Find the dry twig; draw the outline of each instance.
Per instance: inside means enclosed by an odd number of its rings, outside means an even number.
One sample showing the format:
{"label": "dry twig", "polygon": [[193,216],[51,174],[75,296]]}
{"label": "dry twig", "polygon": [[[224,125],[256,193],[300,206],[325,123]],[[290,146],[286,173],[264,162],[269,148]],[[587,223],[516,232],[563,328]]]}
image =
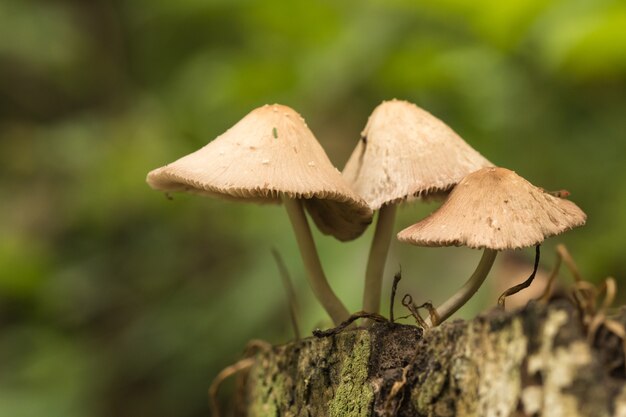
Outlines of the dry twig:
{"label": "dry twig", "polygon": [[500,295],[498,299],[498,304],[500,308],[504,309],[505,303],[506,298],[515,294],[531,285],[536,275],[538,268],[540,257],[540,245],[537,245],[533,270],[531,274],[525,281],[510,288]]}
{"label": "dry twig", "polygon": [[271,251],[278,268],[287,297],[291,322],[296,340],[300,340],[301,338],[297,317],[298,310],[296,293],[289,273],[281,255],[276,248],[272,248]]}

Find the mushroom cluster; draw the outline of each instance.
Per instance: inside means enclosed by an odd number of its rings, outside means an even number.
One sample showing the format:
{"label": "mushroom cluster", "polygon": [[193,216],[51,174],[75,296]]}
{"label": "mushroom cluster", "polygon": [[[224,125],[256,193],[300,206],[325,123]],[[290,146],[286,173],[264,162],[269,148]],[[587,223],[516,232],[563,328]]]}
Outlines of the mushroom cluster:
{"label": "mushroom cluster", "polygon": [[484,249],[483,256],[475,272],[461,289],[436,309],[437,324],[456,312],[475,292],[487,276],[498,251],[539,245],[546,238],[584,224],[586,216],[573,202],[552,195],[533,185],[508,169],[496,167],[470,146],[447,125],[426,111],[407,101],[385,101],[373,111],[352,154],[341,174],[332,164],[301,116],[291,108],[276,104],[256,108],[226,132],[202,148],[148,174],[147,181],[152,188],[167,192],[181,191],[234,200],[281,203],[286,207],[313,293],[337,325],[349,318],[349,312],[330,287],[319,258],[304,209],[322,233],[346,242],[359,237],[371,222],[374,211],[379,211],[366,269],[363,310],[368,313],[379,313],[383,272],[393,232],[397,204],[419,198],[448,197],[439,209],[423,220],[401,231],[397,236],[400,241],[421,246],[465,246]]}

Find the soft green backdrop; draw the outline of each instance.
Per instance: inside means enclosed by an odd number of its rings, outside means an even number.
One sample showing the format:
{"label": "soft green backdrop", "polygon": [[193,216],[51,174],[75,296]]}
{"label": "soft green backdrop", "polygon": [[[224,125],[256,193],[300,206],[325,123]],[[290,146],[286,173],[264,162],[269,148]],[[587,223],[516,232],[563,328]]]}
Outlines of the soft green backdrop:
{"label": "soft green backdrop", "polygon": [[[261,338],[278,344],[292,338],[284,293],[269,251],[273,245],[284,255],[300,296],[302,328],[329,324],[310,295],[286,215],[280,207],[245,205],[189,196],[176,196],[171,202],[145,185],[145,173],[202,146],[257,106],[278,101],[301,111],[334,163],[341,169],[372,109],[382,100],[396,97],[413,101],[441,118],[494,163],[511,168],[546,190],[565,188],[589,216],[588,226],[547,242],[543,265],[549,267],[556,241],[567,243],[587,276],[597,281],[610,274],[626,277],[626,3],[616,0],[277,1],[211,0],[3,0],[0,4],[0,416],[82,417],[87,416],[207,416],[207,386],[220,369],[238,359],[248,339]],[[466,279],[480,255],[469,249],[422,249],[393,244],[385,287],[401,263],[405,275],[400,289],[420,300],[440,301]],[[359,240],[345,244],[317,235],[321,256],[333,286],[352,311],[359,308],[370,231]],[[409,225],[437,207],[416,203],[401,210],[397,228]],[[487,287],[460,315],[467,317],[494,305],[496,293]],[[529,272],[531,249],[517,253]]]}

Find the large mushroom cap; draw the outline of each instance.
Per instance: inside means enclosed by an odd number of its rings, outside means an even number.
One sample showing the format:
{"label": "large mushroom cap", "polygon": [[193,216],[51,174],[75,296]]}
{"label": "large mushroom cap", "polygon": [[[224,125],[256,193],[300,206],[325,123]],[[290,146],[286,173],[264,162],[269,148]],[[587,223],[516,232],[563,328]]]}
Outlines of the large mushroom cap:
{"label": "large mushroom cap", "polygon": [[473,248],[486,248],[498,250],[521,248],[539,244],[547,238],[584,224],[586,220],[586,214],[571,201],[555,197],[534,186],[511,170],[503,168],[492,167],[482,169],[467,176],[453,189],[445,203],[427,218],[401,231],[398,235],[398,240],[421,246],[467,246]]}
{"label": "large mushroom cap", "polygon": [[357,145],[343,171],[343,176],[356,192],[366,200],[371,208],[375,210],[386,204],[391,204],[412,197],[447,191],[468,174],[481,168],[493,165],[470,146],[447,125],[426,111],[407,101],[392,100],[384,102],[373,111],[361,135],[362,139]]}
{"label": "large mushroom cap", "polygon": [[328,158],[323,149],[298,113],[289,107],[275,104],[263,106],[252,111],[230,129],[199,150],[163,167],[151,171],[146,178],[152,188],[163,191],[184,191],[239,200],[262,202],[279,202],[282,195],[292,198],[305,199],[305,205],[322,233],[330,234],[341,240],[349,240],[358,237],[371,221],[372,214],[366,203],[352,191]]}

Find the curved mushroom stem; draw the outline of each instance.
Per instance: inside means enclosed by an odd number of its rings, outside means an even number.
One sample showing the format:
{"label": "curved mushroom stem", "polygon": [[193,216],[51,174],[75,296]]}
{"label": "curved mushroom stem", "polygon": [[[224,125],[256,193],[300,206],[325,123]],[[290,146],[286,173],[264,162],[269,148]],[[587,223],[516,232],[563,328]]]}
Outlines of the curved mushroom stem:
{"label": "curved mushroom stem", "polygon": [[321,265],[320,261],[307,219],[304,212],[301,201],[282,196],[282,200],[295,233],[297,242],[311,287],[315,295],[332,319],[336,326],[348,319],[350,315],[347,309],[335,294],[329,285]]}
{"label": "curved mushroom stem", "polygon": [[392,235],[396,211],[396,205],[387,205],[380,208],[377,221],[375,233],[371,244],[365,278],[365,285],[363,299],[363,311],[370,313],[379,313],[382,285],[383,274]]}
{"label": "curved mushroom stem", "polygon": [[[492,249],[484,249],[481,259],[476,269],[472,275],[462,287],[451,297],[435,310],[438,317],[438,322],[432,324],[434,327],[447,319],[465,304],[470,299],[483,283],[493,264],[497,255],[497,251]],[[430,319],[427,319],[427,323],[431,324]]]}

